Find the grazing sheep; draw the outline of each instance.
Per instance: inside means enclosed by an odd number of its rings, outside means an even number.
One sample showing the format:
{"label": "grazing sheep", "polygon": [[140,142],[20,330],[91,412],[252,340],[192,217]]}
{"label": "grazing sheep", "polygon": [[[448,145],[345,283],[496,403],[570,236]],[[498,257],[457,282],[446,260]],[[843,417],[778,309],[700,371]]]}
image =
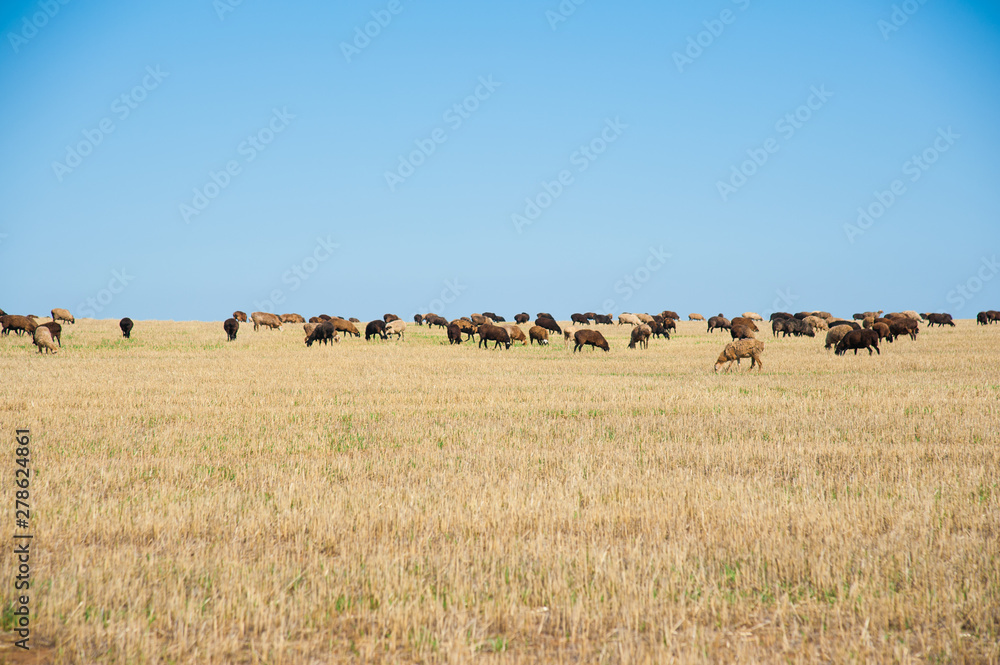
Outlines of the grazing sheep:
{"label": "grazing sheep", "polygon": [[33,334],[39,324],[33,318],[16,315],[5,315],[2,319],[3,330],[2,335],[8,335],[12,329],[19,335],[26,333]]}
{"label": "grazing sheep", "polygon": [[890,332],[889,341],[894,342],[896,338],[902,335],[908,335],[911,339],[915,341],[919,332],[919,328],[918,323],[906,317],[893,320],[889,327]]}
{"label": "grazing sheep", "polygon": [[824,311],[815,311],[811,314],[825,320],[830,320],[834,318],[831,313]]}
{"label": "grazing sheep", "polygon": [[674,311],[668,310],[664,310],[661,314],[665,319],[680,320],[681,317]]}
{"label": "grazing sheep", "polygon": [[750,328],[742,323],[737,324],[733,324],[730,329],[732,339],[736,340],[739,339],[755,339],[754,331]]}
{"label": "grazing sheep", "polygon": [[302,316],[296,313],[287,313],[279,316],[279,320],[283,323],[305,323],[306,321]]}
{"label": "grazing sheep", "polygon": [[355,323],[360,323],[360,319],[359,319],[355,317],[351,317],[347,320],[350,322]]}
{"label": "grazing sheep", "polygon": [[54,342],[50,329],[44,326],[38,326],[33,333],[33,342],[38,348],[40,355],[43,351],[50,353],[57,353],[57,348]]}
{"label": "grazing sheep", "polygon": [[783,319],[782,320],[795,317],[791,314],[786,312],[774,312],[769,317],[771,321],[779,319]]}
{"label": "grazing sheep", "polygon": [[904,310],[901,314],[919,323],[922,319],[921,315],[916,312],[912,310]]}
{"label": "grazing sheep", "polygon": [[575,339],[575,333],[580,329],[575,326],[571,326],[564,328],[562,332],[564,336],[565,345],[568,347],[569,343]]}
{"label": "grazing sheep", "polygon": [[530,316],[525,312],[515,315],[514,319],[516,323],[521,324],[528,323],[530,320]]}
{"label": "grazing sheep", "polygon": [[977,315],[977,324],[982,325],[987,325],[990,323],[990,319],[989,314],[985,311],[980,311]]}
{"label": "grazing sheep", "polygon": [[477,333],[477,326],[468,319],[464,318],[453,320],[449,325],[449,330],[451,325],[456,325],[462,333],[468,335],[468,339],[470,339]]}
{"label": "grazing sheep", "polygon": [[133,329],[134,323],[130,318],[126,317],[120,320],[119,325],[123,335],[123,338],[130,339],[131,330]]}
{"label": "grazing sheep", "polygon": [[505,349],[509,349],[511,345],[511,339],[507,330],[501,327],[490,324],[484,324],[479,327],[478,332],[480,339],[478,346],[481,348],[488,348],[488,344],[491,340],[495,342],[495,349],[503,344]]}
{"label": "grazing sheep", "polygon": [[[339,336],[335,326],[332,322],[325,322],[318,324],[305,324],[304,327],[306,334],[305,345],[310,348],[315,341],[321,344],[327,344],[331,342],[339,342]],[[308,326],[314,326],[311,331]]]}
{"label": "grazing sheep", "polygon": [[450,344],[462,344],[462,330],[456,323],[450,323],[447,328],[447,336]]}
{"label": "grazing sheep", "polygon": [[991,323],[1000,322],[1000,311],[994,310],[987,310],[987,314]]}
{"label": "grazing sheep", "polygon": [[333,324],[336,330],[345,334],[346,335],[352,335],[356,337],[360,337],[360,333],[356,327],[352,322],[339,318],[332,318],[329,323]]}
{"label": "grazing sheep", "polygon": [[333,320],[331,319],[335,318],[325,314],[321,314],[317,317],[320,321],[320,322]]}
{"label": "grazing sheep", "polygon": [[55,308],[51,310],[51,314],[53,321],[60,321],[60,320],[75,324],[75,319],[71,313],[68,310],[60,308]]}
{"label": "grazing sheep", "polygon": [[475,313],[470,316],[470,318],[473,324],[478,325],[483,325],[488,323],[487,317],[481,314]]}
{"label": "grazing sheep", "polygon": [[303,329],[305,334],[306,339],[310,338],[309,337],[319,324],[319,322],[313,322],[311,321],[303,325]]}
{"label": "grazing sheep", "polygon": [[690,313],[688,317],[689,322],[690,321],[705,321],[705,320],[704,316],[698,313]]}
{"label": "grazing sheep", "polygon": [[571,315],[571,321],[578,324],[585,325],[589,323],[589,320],[586,315],[579,313],[575,313]]}
{"label": "grazing sheep", "polygon": [[282,321],[274,314],[262,312],[254,312],[250,315],[254,325],[254,331],[257,331],[259,327],[265,327],[269,329],[276,329],[281,330]]}
{"label": "grazing sheep", "polygon": [[385,327],[385,331],[386,335],[396,335],[397,340],[402,340],[405,336],[406,323],[398,318],[391,321],[389,321]]}
{"label": "grazing sheep", "polygon": [[764,319],[760,315],[754,312],[744,312],[742,316],[753,321],[761,321]]}
{"label": "grazing sheep", "polygon": [[731,322],[720,314],[721,315],[710,317],[707,323],[707,330],[710,334],[715,329],[731,329]]}
{"label": "grazing sheep", "polygon": [[532,346],[537,340],[540,345],[548,345],[549,341],[549,337],[548,330],[539,326],[532,326],[529,330],[529,336]]}
{"label": "grazing sheep", "polygon": [[[670,337],[670,331],[667,327],[666,323],[657,321],[655,321],[649,325],[653,337],[658,337],[665,336],[669,341]],[[673,319],[667,319],[666,322],[673,324]]]}
{"label": "grazing sheep", "polygon": [[627,324],[635,326],[640,325],[642,322],[636,315],[628,313],[621,313],[618,318],[618,325],[622,325]]}
{"label": "grazing sheep", "polygon": [[545,312],[538,312],[536,318],[546,318],[550,319],[555,320],[555,317],[549,313]]}
{"label": "grazing sheep", "polygon": [[372,337],[380,337],[383,339],[387,339],[385,328],[385,322],[379,319],[368,322],[366,327],[365,336],[365,341],[370,341]]}
{"label": "grazing sheep", "polygon": [[309,318],[308,323],[312,323],[317,324],[323,321],[318,317],[314,316]]}
{"label": "grazing sheep", "polygon": [[783,322],[783,337],[790,335],[797,336],[802,336],[815,337],[815,332],[811,324],[802,319],[793,318],[787,319]]}
{"label": "grazing sheep", "polygon": [[730,322],[731,326],[741,325],[749,329],[754,332],[759,332],[759,330],[754,321],[755,320],[745,317],[734,317]]}
{"label": "grazing sheep", "polygon": [[587,312],[583,314],[586,318],[588,323],[592,322],[596,320],[597,314],[594,312]]}
{"label": "grazing sheep", "polygon": [[653,317],[647,313],[638,313],[634,315],[639,319],[642,324],[648,324],[654,321]]}
{"label": "grazing sheep", "polygon": [[422,315],[418,314],[415,314],[413,318],[414,322],[419,326],[423,326],[423,319]]}
{"label": "grazing sheep", "polygon": [[825,348],[828,350],[835,347],[847,334],[853,330],[849,325],[839,325],[830,328],[826,335]]}
{"label": "grazing sheep", "polygon": [[948,325],[954,327],[956,326],[950,314],[944,313],[927,313],[928,327],[935,325],[941,326]]}
{"label": "grazing sheep", "polygon": [[576,332],[574,338],[575,341],[574,352],[582,349],[584,345],[589,345],[595,348],[600,348],[607,352],[609,351],[609,344],[600,331],[585,329]]}
{"label": "grazing sheep", "polygon": [[[649,325],[643,324],[632,328],[628,349],[634,349],[638,346],[643,349],[648,348],[648,340],[652,333],[652,330]],[[662,328],[662,324],[659,324]]]}
{"label": "grazing sheep", "polygon": [[714,370],[716,374],[723,365],[727,371],[731,368],[733,361],[739,362],[742,358],[751,358],[751,364],[750,371],[756,366],[760,372],[763,366],[761,356],[764,350],[764,342],[754,339],[739,339],[729,343],[723,350],[718,357],[714,366]]}
{"label": "grazing sheep", "polygon": [[829,326],[827,320],[823,318],[814,315],[807,317],[802,320],[810,324],[815,330],[824,331],[828,330]]}
{"label": "grazing sheep", "polygon": [[227,335],[227,341],[235,341],[237,337],[237,333],[239,329],[239,321],[234,318],[229,318],[224,323],[224,330]]}
{"label": "grazing sheep", "polygon": [[438,316],[437,314],[433,313],[427,313],[422,316],[425,323],[427,323],[433,318]]}
{"label": "grazing sheep", "polygon": [[238,310],[233,313],[232,317],[239,322],[247,323],[247,313]]}
{"label": "grazing sheep", "polygon": [[558,334],[562,334],[562,330],[556,321],[553,319],[545,317],[538,317],[535,321],[535,325],[541,327]]}
{"label": "grazing sheep", "polygon": [[859,329],[863,327],[853,320],[849,321],[841,319],[835,319],[827,323],[830,329],[836,326],[841,325],[846,325],[854,329]]}
{"label": "grazing sheep", "polygon": [[772,320],[772,333],[774,337],[777,337],[779,332],[783,332],[786,319],[782,318],[776,318]]}
{"label": "grazing sheep", "polygon": [[603,324],[614,325],[614,321],[612,315],[608,315],[596,314],[594,320],[596,324]]}
{"label": "grazing sheep", "polygon": [[514,343],[520,341],[522,346],[527,344],[527,337],[521,328],[515,324],[506,324],[508,325],[501,326],[507,330],[513,344]]}
{"label": "grazing sheep", "polygon": [[871,356],[873,348],[880,355],[878,344],[879,339],[878,334],[875,330],[869,329],[861,329],[848,332],[837,345],[835,349],[835,355],[845,355],[847,350],[853,350],[856,356],[859,349],[867,349]]}
{"label": "grazing sheep", "polygon": [[58,322],[52,321],[40,325],[48,328],[54,340],[58,343],[59,347],[61,347],[61,337],[62,327]]}
{"label": "grazing sheep", "polygon": [[447,328],[449,322],[443,317],[436,315],[434,315],[428,319],[425,315],[425,321],[428,325],[428,327],[439,326],[443,328]]}
{"label": "grazing sheep", "polygon": [[888,339],[891,333],[890,331],[890,327],[884,323],[880,322],[875,322],[871,329],[876,331],[878,335],[880,340],[884,339]]}
{"label": "grazing sheep", "polygon": [[383,315],[383,321],[387,324],[393,321],[398,320],[401,318],[391,313],[387,313]]}

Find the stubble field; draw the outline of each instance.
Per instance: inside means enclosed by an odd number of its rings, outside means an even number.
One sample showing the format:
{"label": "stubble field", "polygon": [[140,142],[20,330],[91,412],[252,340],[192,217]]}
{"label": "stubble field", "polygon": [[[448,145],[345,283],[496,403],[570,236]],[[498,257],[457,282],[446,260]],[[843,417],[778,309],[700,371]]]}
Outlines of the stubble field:
{"label": "stubble field", "polygon": [[[652,340],[648,351],[627,351],[627,329],[602,325],[612,352],[517,346],[506,352],[447,346],[444,330],[408,327],[406,340],[304,348],[300,326],[255,333],[243,323],[237,342],[226,343],[221,323],[137,321],[132,340],[122,340],[115,321],[87,320],[65,326],[60,354],[41,358],[25,337],[0,339],[0,406],[7,447],[2,495],[13,510],[14,429],[32,430],[32,637],[45,661],[143,663],[232,662],[568,662],[767,661],[996,662],[1000,657],[1000,326],[983,328],[968,320],[882,346],[882,356],[832,356],[818,338],[766,339],[763,373],[712,374],[712,364],[729,335],[707,334],[703,323],[680,322],[674,340]],[[10,630],[14,560],[8,545],[2,546],[3,631]],[[20,659],[6,637],[0,659]]]}

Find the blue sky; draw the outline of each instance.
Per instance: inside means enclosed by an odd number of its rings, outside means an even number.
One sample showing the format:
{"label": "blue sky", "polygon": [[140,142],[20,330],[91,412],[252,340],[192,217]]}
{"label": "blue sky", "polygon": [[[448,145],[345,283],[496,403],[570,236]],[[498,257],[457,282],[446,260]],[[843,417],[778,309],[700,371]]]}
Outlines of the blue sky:
{"label": "blue sky", "polygon": [[1,179],[5,203],[0,209],[0,307],[11,313],[37,313],[64,306],[79,316],[220,320],[236,309],[369,317],[433,310],[448,317],[491,309],[510,318],[517,312],[633,311],[726,312],[823,309],[846,315],[866,308],[948,311],[963,318],[1000,306],[1000,168],[1000,10],[995,3],[947,1],[804,3],[719,0],[691,3],[373,1],[352,3],[183,0],[172,3],[36,2],[6,2],[0,19]]}

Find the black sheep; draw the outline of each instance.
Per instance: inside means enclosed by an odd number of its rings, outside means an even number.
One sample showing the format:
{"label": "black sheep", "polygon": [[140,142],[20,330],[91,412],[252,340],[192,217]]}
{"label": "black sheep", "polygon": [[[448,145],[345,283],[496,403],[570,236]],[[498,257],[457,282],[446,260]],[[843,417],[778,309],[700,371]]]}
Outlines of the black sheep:
{"label": "black sheep", "polygon": [[134,322],[130,318],[126,317],[120,320],[119,325],[123,335],[123,338],[130,339],[130,335],[132,328],[133,330]]}
{"label": "black sheep", "polygon": [[235,341],[239,327],[239,322],[234,318],[229,318],[224,323],[224,331],[226,332],[228,339],[227,341]]}

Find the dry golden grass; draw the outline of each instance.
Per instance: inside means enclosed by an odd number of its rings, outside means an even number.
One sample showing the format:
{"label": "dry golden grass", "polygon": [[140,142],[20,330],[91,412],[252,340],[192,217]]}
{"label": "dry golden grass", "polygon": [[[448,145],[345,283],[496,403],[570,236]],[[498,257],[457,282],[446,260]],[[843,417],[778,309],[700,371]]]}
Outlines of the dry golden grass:
{"label": "dry golden grass", "polygon": [[[122,663],[395,661],[460,662],[476,660],[590,662],[744,661],[995,662],[1000,658],[1000,408],[1000,327],[981,328],[969,321],[884,345],[882,356],[833,357],[820,339],[767,339],[764,373],[712,374],[712,365],[728,337],[704,332],[705,323],[682,321],[673,341],[651,340],[649,351],[628,351],[628,329],[604,326],[612,352],[517,346],[507,352],[447,346],[444,331],[409,327],[406,341],[304,348],[300,326],[256,333],[243,324],[238,341],[227,345],[221,323],[138,321],[130,341],[121,338],[114,320],[65,325],[61,354],[40,358],[26,338],[0,339],[2,423],[11,446],[15,427],[30,427],[33,435],[34,639],[49,641],[56,661]],[[9,622],[12,557],[6,545],[2,555],[4,619]],[[2,494],[13,504],[12,451]]]}

